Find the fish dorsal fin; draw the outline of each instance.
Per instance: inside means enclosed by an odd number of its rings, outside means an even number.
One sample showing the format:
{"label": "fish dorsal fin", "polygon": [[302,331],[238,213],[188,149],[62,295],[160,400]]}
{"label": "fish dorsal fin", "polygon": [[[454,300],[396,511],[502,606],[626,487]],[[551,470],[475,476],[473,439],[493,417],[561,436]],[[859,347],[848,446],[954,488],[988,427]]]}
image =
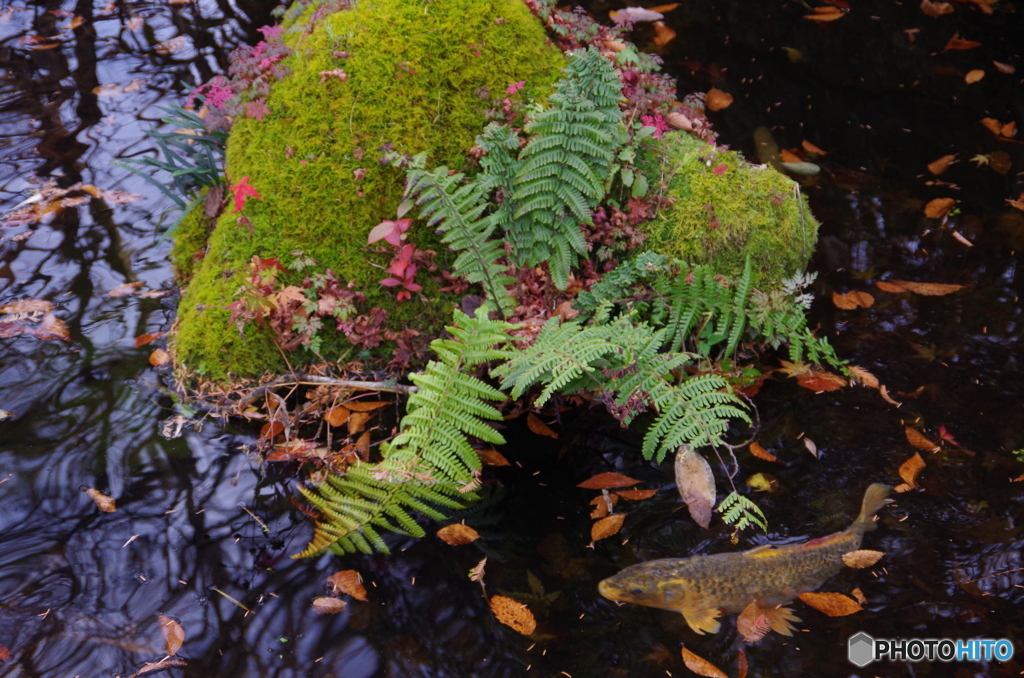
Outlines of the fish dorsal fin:
{"label": "fish dorsal fin", "polygon": [[717,621],[717,617],[720,617],[722,613],[718,608],[709,608],[698,610],[688,610],[682,611],[683,617],[692,630],[699,634],[710,633],[714,634],[720,630],[721,624]]}

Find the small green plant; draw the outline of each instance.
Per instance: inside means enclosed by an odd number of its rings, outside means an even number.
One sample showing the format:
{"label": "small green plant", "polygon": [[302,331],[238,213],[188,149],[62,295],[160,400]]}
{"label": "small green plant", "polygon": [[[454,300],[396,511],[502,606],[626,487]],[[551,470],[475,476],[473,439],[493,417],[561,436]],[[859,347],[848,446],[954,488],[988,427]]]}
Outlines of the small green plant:
{"label": "small green plant", "polygon": [[736,533],[750,526],[755,526],[767,532],[767,522],[766,518],[757,505],[742,495],[734,491],[724,498],[717,509],[722,515],[724,522],[734,527]]}

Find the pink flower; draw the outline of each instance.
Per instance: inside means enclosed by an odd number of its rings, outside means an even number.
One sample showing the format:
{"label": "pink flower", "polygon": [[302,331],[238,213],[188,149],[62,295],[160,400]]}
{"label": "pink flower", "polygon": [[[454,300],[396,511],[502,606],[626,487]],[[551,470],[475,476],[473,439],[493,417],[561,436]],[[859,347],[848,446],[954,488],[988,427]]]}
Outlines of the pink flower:
{"label": "pink flower", "polygon": [[523,89],[525,85],[525,80],[519,81],[508,86],[506,93],[509,95],[513,95],[517,92]]}
{"label": "pink flower", "polygon": [[263,121],[265,115],[270,113],[269,109],[264,98],[260,98],[246,104],[246,116],[249,118],[254,118],[261,122]]}

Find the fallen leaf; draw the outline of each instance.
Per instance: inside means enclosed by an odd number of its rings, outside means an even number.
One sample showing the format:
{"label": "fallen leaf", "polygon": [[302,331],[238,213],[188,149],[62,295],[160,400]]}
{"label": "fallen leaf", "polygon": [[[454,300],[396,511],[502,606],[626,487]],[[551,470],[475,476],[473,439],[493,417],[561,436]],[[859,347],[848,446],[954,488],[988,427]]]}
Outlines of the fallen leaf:
{"label": "fallen leaf", "polygon": [[1006,199],[1005,201],[1012,207],[1016,209],[1024,211],[1024,195],[1022,195],[1020,200],[1016,200]]}
{"label": "fallen leaf", "polygon": [[993,64],[997,70],[1001,73],[1006,74],[1014,74],[1016,69],[1013,65],[993,60]]}
{"label": "fallen leaf", "polygon": [[686,504],[690,514],[697,524],[706,529],[709,525],[716,500],[716,490],[714,478],[710,466],[704,457],[696,452],[688,445],[683,445],[677,451],[674,467],[677,487],[682,499]]}
{"label": "fallen leaf", "polygon": [[660,47],[666,45],[676,37],[676,32],[661,21],[656,21],[653,25],[655,32],[653,39],[653,42]]}
{"label": "fallen leaf", "polygon": [[901,407],[902,403],[895,401],[888,393],[887,388],[884,384],[879,387],[879,392],[883,399],[893,405],[897,407]]}
{"label": "fallen leaf", "polygon": [[485,568],[487,560],[486,556],[480,561],[470,570],[469,575],[470,580],[475,582],[482,583],[485,572]]}
{"label": "fallen leaf", "polygon": [[712,111],[717,111],[722,110],[730,106],[733,102],[733,96],[717,88],[713,88],[706,93],[705,102],[707,108]]}
{"label": "fallen leaf", "polygon": [[893,488],[895,493],[903,493],[909,491],[914,488],[909,485],[905,483],[900,483]]}
{"label": "fallen leaf", "polygon": [[11,654],[9,650],[4,646],[0,644],[0,661],[5,661],[10,658]]}
{"label": "fallen leaf", "polygon": [[135,282],[125,283],[118,286],[108,292],[108,296],[114,298],[132,295],[142,286],[146,283],[143,281],[137,281]]}
{"label": "fallen leaf", "polygon": [[1005,137],[1010,138],[1016,135],[1016,122],[1012,121],[1003,125],[1000,129],[1000,134]]}
{"label": "fallen leaf", "polygon": [[908,291],[901,284],[889,281],[876,281],[876,286],[883,291],[891,293],[902,293]]}
{"label": "fallen leaf", "polygon": [[777,478],[770,474],[764,473],[756,473],[747,478],[746,484],[754,490],[764,492],[773,493],[778,490],[778,482]]}
{"label": "fallen leaf", "polygon": [[898,280],[893,281],[893,283],[897,284],[906,290],[924,296],[944,296],[958,291],[966,287],[965,285],[934,283],[928,283]]}
{"label": "fallen leaf", "polygon": [[348,430],[350,435],[354,435],[362,432],[365,428],[366,423],[371,419],[372,415],[371,413],[363,412],[352,412],[347,421]]}
{"label": "fallen leaf", "polygon": [[818,451],[815,443],[809,437],[804,437],[802,440],[805,447],[815,458],[819,457]]}
{"label": "fallen leaf", "polygon": [[165,349],[157,348],[149,355],[149,363],[155,367],[161,367],[167,365],[170,361],[170,355]]}
{"label": "fallen leaf", "polygon": [[862,606],[867,605],[867,600],[860,588],[854,588],[851,592],[851,596]]}
{"label": "fallen leaf", "polygon": [[274,420],[276,421],[267,422],[261,429],[260,434],[260,438],[264,440],[271,440],[284,432],[285,428],[283,422]]}
{"label": "fallen leaf", "polygon": [[680,3],[672,3],[670,4],[662,5],[646,8],[650,11],[662,13],[666,13],[674,10],[679,7]]}
{"label": "fallen leaf", "polygon": [[54,310],[56,306],[51,302],[46,300],[29,298],[7,303],[0,306],[0,314],[14,314],[23,313],[46,312]]}
{"label": "fallen leaf", "polygon": [[446,526],[438,530],[436,534],[440,538],[447,544],[455,546],[467,544],[479,539],[479,535],[475,529],[467,525],[459,523]]}
{"label": "fallen leaf", "polygon": [[740,647],[737,652],[737,669],[738,671],[737,678],[746,678],[748,671],[748,660],[745,651]]}
{"label": "fallen leaf", "polygon": [[665,119],[669,126],[675,129],[689,131],[693,131],[694,127],[692,122],[688,117],[681,113],[677,112],[672,112],[665,116]]}
{"label": "fallen leaf", "polygon": [[973,247],[973,243],[960,233],[957,231],[951,231],[952,236],[958,241],[968,247]]}
{"label": "fallen leaf", "polygon": [[802,158],[791,151],[783,148],[780,152],[780,158],[783,163],[798,163],[803,162],[803,158]]}
{"label": "fallen leaf", "polygon": [[965,74],[964,79],[966,84],[973,84],[981,80],[985,77],[985,71],[981,69],[974,69]]}
{"label": "fallen leaf", "polygon": [[843,562],[849,567],[859,569],[870,567],[877,563],[886,553],[874,550],[859,549],[847,552],[842,555]]}
{"label": "fallen leaf", "polygon": [[558,434],[553,430],[538,417],[534,413],[530,412],[527,416],[527,425],[530,431],[538,435],[546,436],[554,439],[558,439]]}
{"label": "fallen leaf", "polygon": [[531,635],[536,629],[536,621],[533,614],[526,605],[504,596],[496,595],[491,597],[490,604],[492,611],[499,622],[512,628],[523,635]]}
{"label": "fallen leaf", "polygon": [[1011,482],[1020,482],[1024,481],[1024,474],[1021,475],[1012,479],[1011,478]]}
{"label": "fallen leaf", "polygon": [[334,406],[324,415],[324,419],[331,427],[339,427],[345,424],[349,418],[350,412],[345,406]]}
{"label": "fallen leaf", "polygon": [[140,335],[134,339],[134,346],[137,348],[148,344],[166,335],[166,332],[154,332]]}
{"label": "fallen leaf", "polygon": [[656,11],[638,7],[627,7],[622,10],[614,10],[608,13],[614,23],[623,23],[630,22],[634,23],[658,21],[664,18],[662,14]]}
{"label": "fallen leaf", "polygon": [[156,662],[145,662],[142,668],[141,668],[127,678],[137,678],[137,676],[154,671],[162,670],[169,667],[182,666],[188,665],[186,661],[181,659],[168,657]]}
{"label": "fallen leaf", "polygon": [[185,633],[183,628],[179,622],[174,619],[162,615],[158,615],[158,624],[165,641],[166,654],[171,656],[176,655],[183,643],[185,638]]}
{"label": "fallen leaf", "polygon": [[494,466],[509,466],[510,462],[499,452],[492,448],[483,448],[475,450],[477,453],[483,465]]}
{"label": "fallen leaf", "polygon": [[865,292],[857,290],[842,294],[833,292],[832,299],[835,306],[844,310],[852,310],[859,307],[870,308],[874,302],[874,297]]}
{"label": "fallen leaf", "polygon": [[116,503],[114,499],[93,488],[87,488],[85,491],[88,496],[93,500],[100,511],[108,513],[112,513],[116,511]]}
{"label": "fallen leaf", "polygon": [[342,612],[347,606],[346,602],[338,598],[325,596],[315,598],[312,602],[311,608],[318,614],[336,614]]}
{"label": "fallen leaf", "polygon": [[951,209],[955,206],[956,200],[952,198],[937,198],[928,202],[924,209],[926,217],[931,218],[941,218],[947,215]]}
{"label": "fallen leaf", "polygon": [[808,153],[822,156],[827,155],[827,152],[818,147],[810,142],[806,140],[801,140],[801,147]]}
{"label": "fallen leaf", "polygon": [[367,602],[366,591],[365,587],[363,586],[361,574],[355,570],[342,570],[331,575],[327,578],[327,582],[332,588],[333,593],[343,593],[363,602]]}
{"label": "fallen leaf", "polygon": [[878,389],[880,385],[880,383],[876,377],[865,369],[850,364],[847,368],[857,381],[863,386]]}
{"label": "fallen leaf", "polygon": [[652,497],[657,493],[657,489],[648,489],[646,490],[618,490],[613,494],[625,499],[634,500],[643,500]]}
{"label": "fallen leaf", "polygon": [[366,401],[352,400],[346,402],[344,406],[349,410],[353,412],[372,412],[390,404],[388,401]]}
{"label": "fallen leaf", "polygon": [[1001,135],[1003,124],[994,118],[987,117],[981,119],[980,122],[988,130],[997,136]]}
{"label": "fallen leaf", "polygon": [[934,175],[938,176],[945,172],[948,167],[957,159],[957,154],[953,154],[949,155],[946,155],[928,164],[927,169]]}
{"label": "fallen leaf", "polygon": [[579,488],[596,490],[601,489],[626,488],[637,484],[641,481],[629,477],[619,473],[611,472],[607,472],[598,474],[577,485]]}
{"label": "fallen leaf", "polygon": [[916,479],[919,472],[927,466],[925,462],[918,452],[915,455],[908,459],[899,467],[898,472],[899,475],[911,489],[917,488]]}
{"label": "fallen leaf", "polygon": [[592,525],[591,532],[591,537],[592,541],[597,541],[614,535],[619,532],[624,521],[625,515],[620,513],[607,516],[598,520]]}
{"label": "fallen leaf", "polygon": [[909,427],[905,427],[905,436],[908,442],[913,446],[917,448],[933,452],[939,449],[939,446],[928,439],[918,431]]}
{"label": "fallen leaf", "polygon": [[682,650],[682,656],[685,666],[690,670],[699,675],[709,678],[728,678],[728,676],[714,665],[696,654],[683,647]]}
{"label": "fallen leaf", "polygon": [[826,592],[828,593],[803,593],[798,595],[799,599],[811,607],[831,617],[850,615],[863,609],[856,601],[840,593]]}
{"label": "fallen leaf", "polygon": [[803,15],[805,19],[822,22],[828,22],[838,20],[847,14],[835,6],[826,6],[824,7],[817,7],[813,8],[813,14],[807,15]]}
{"label": "fallen leaf", "polygon": [[750,643],[755,643],[761,640],[771,629],[770,624],[756,600],[750,603],[740,614],[736,619],[737,630],[740,634],[745,642]]}
{"label": "fallen leaf", "polygon": [[947,14],[952,13],[954,10],[953,6],[947,2],[932,2],[929,0],[922,0],[920,7],[922,12],[927,16],[935,18]]}
{"label": "fallen leaf", "polygon": [[837,390],[846,387],[847,383],[845,379],[839,376],[823,370],[813,368],[810,372],[797,378],[798,385],[816,392],[827,392]]}
{"label": "fallen leaf", "polygon": [[981,46],[982,43],[959,38],[959,34],[957,34],[949,40],[943,50],[944,51],[969,50]]}
{"label": "fallen leaf", "polygon": [[749,451],[756,457],[763,460],[773,462],[778,462],[777,457],[772,453],[768,451],[756,441],[755,441],[749,444]]}

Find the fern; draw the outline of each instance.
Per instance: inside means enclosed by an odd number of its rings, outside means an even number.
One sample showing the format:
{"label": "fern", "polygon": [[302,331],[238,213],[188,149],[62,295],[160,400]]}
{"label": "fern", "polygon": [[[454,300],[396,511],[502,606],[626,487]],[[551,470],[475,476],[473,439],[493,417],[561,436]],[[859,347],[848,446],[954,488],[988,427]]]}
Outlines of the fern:
{"label": "fern", "polygon": [[494,444],[503,444],[502,436],[482,420],[501,420],[501,413],[489,402],[504,400],[502,392],[469,374],[482,363],[505,358],[510,354],[504,348],[512,324],[487,319],[486,306],[474,318],[455,310],[455,325],[447,328],[452,338],[435,340],[430,346],[439,359],[429,363],[423,372],[409,377],[420,389],[410,396],[407,415],[402,419],[399,433],[390,444],[382,446],[384,459],[377,464],[355,464],[342,475],[334,474],[317,487],[299,487],[302,494],[320,513],[310,545],[296,557],[311,556],[326,548],[341,552],[388,550],[380,535],[381,531],[394,531],[416,536],[424,535],[410,513],[416,511],[440,521],[445,517],[441,509],[463,508],[469,496],[461,491],[472,484],[481,462],[466,438],[471,435]]}
{"label": "fern", "polygon": [[767,533],[767,520],[761,510],[752,501],[734,491],[723,499],[717,509],[722,515],[724,522],[733,526],[737,532],[751,526],[756,526]]}
{"label": "fern", "polygon": [[447,167],[442,166],[430,171],[422,169],[424,158],[421,154],[407,171],[405,198],[417,201],[420,217],[425,219],[442,234],[442,241],[459,254],[453,266],[455,271],[472,283],[478,283],[483,287],[486,297],[494,302],[505,317],[509,316],[516,303],[505,288],[515,282],[499,261],[505,254],[498,241],[490,239],[497,224],[497,214],[483,216],[489,207],[488,201],[489,183],[482,181],[463,182],[464,175],[460,173],[449,175]]}

